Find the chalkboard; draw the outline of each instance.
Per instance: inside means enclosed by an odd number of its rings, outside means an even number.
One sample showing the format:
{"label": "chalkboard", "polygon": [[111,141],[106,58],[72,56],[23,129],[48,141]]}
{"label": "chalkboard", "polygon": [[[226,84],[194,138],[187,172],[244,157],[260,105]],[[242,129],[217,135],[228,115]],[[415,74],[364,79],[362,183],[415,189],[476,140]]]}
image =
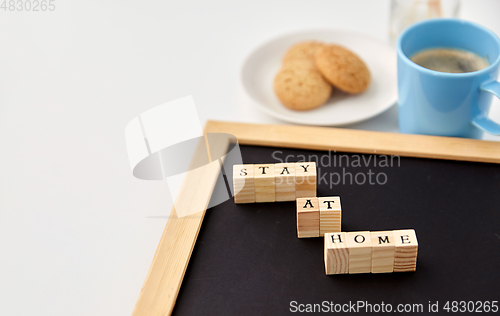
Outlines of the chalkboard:
{"label": "chalkboard", "polygon": [[[500,300],[500,164],[385,156],[251,146],[240,146],[244,163],[277,163],[287,159],[291,161],[312,160],[318,163],[318,196],[340,196],[342,204],[342,231],[373,231],[415,228],[419,244],[417,271],[408,273],[342,275],[325,275],[323,256],[323,238],[297,239],[295,202],[235,204],[232,199],[208,210],[199,234],[173,311],[174,315],[279,315],[309,308],[334,308],[332,304],[373,304],[372,308],[380,308],[381,304],[391,304],[393,311],[401,304],[413,304],[403,308],[423,308],[423,313],[428,313],[429,305],[438,302],[440,313],[447,301],[451,309],[453,301],[478,302]],[[232,185],[232,169],[226,168],[227,181]],[[367,308],[358,311],[370,313]],[[371,172],[372,182],[367,181]]]}

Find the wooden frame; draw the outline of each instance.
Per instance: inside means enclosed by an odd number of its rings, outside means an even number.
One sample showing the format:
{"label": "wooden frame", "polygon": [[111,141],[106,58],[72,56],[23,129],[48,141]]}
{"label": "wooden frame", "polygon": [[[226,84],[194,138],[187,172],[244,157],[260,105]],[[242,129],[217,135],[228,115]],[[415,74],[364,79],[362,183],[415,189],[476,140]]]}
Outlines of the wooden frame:
{"label": "wooden frame", "polygon": [[[457,138],[389,133],[333,128],[294,126],[286,125],[266,125],[211,121],[207,121],[204,130],[205,134],[212,133],[225,133],[235,135],[240,145],[249,145],[317,150],[335,150],[339,152],[349,152],[371,154],[400,155],[398,156],[494,163],[500,163],[500,143],[496,142]],[[171,315],[189,260],[205,215],[205,211],[189,216],[178,218],[174,207],[171,212],[132,315]],[[191,201],[194,191],[198,192],[196,196],[197,203],[207,206],[220,169],[211,169],[192,177],[186,176],[177,200]]]}

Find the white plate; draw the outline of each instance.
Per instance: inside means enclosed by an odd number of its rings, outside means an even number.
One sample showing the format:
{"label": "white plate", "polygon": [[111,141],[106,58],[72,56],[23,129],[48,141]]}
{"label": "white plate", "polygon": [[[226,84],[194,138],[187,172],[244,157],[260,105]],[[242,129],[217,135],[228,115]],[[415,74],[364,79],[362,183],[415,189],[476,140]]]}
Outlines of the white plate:
{"label": "white plate", "polygon": [[[270,115],[289,122],[301,124],[327,126],[337,126],[355,123],[371,118],[383,112],[397,102],[397,82],[396,51],[382,41],[362,34],[340,30],[314,30],[282,36],[264,44],[251,53],[244,63],[242,70],[242,82],[244,89],[251,98],[255,105]],[[280,103],[273,90],[273,79],[280,68],[283,55],[290,46],[298,42],[308,40],[315,40],[343,45],[357,54],[364,60],[370,71],[372,78],[369,88],[364,92],[358,95],[349,95],[340,93],[334,93],[329,101],[322,107],[308,111],[294,111],[288,109]]]}

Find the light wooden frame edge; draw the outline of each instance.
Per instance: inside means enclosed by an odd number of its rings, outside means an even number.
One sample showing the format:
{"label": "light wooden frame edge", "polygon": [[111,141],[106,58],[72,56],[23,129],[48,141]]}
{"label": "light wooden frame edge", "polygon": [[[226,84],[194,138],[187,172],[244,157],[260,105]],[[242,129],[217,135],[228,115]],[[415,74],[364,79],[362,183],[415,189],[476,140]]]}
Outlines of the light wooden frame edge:
{"label": "light wooden frame edge", "polygon": [[[335,150],[339,152],[350,152],[372,154],[396,155],[410,157],[470,161],[477,162],[500,163],[500,143],[496,142],[469,139],[392,133],[365,131],[336,128],[314,127],[283,125],[268,125],[213,121],[207,121],[204,130],[205,134],[212,133],[226,133],[237,137],[239,145],[251,145],[273,147],[318,150]],[[133,315],[171,315],[189,260],[205,215],[205,211],[186,217],[178,218],[174,207],[171,212],[134,309]],[[202,183],[209,186],[202,195],[195,197],[208,205],[219,170],[201,175],[202,179],[198,178],[191,182]],[[182,188],[189,187],[190,178],[186,177]]]}

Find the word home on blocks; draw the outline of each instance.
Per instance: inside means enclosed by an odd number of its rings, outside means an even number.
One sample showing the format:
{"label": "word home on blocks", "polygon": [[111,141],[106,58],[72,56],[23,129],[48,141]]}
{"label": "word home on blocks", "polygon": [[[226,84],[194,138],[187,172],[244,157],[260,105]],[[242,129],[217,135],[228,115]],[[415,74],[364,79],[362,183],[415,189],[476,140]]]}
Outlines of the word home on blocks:
{"label": "word home on blocks", "polygon": [[371,232],[367,231],[359,232],[342,232],[328,233],[324,235],[324,252],[325,270],[327,275],[333,274],[376,273],[405,272],[416,271],[416,267],[418,250],[418,243],[414,229],[408,229],[406,230],[383,231]]}

